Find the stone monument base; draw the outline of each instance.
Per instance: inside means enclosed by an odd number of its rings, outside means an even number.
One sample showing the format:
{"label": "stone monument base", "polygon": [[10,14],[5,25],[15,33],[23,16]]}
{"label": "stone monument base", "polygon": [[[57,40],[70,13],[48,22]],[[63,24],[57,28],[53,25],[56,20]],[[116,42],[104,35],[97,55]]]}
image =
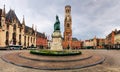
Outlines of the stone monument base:
{"label": "stone monument base", "polygon": [[52,37],[52,42],[50,50],[58,51],[62,51],[63,50],[62,43],[62,39],[61,32],[58,30],[57,30],[53,32]]}

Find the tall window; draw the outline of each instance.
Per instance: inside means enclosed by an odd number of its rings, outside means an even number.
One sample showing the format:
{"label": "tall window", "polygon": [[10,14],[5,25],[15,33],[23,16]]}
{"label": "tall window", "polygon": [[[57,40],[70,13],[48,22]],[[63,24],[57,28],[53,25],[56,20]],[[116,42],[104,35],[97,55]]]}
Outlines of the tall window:
{"label": "tall window", "polygon": [[26,35],[24,38],[24,44],[26,47]]}
{"label": "tall window", "polygon": [[28,47],[29,45],[29,36],[28,38]]}
{"label": "tall window", "polygon": [[21,35],[19,35],[19,45],[21,45]]}
{"label": "tall window", "polygon": [[7,30],[9,30],[9,24],[7,24]]}
{"label": "tall window", "polygon": [[70,24],[68,22],[67,27],[70,27]]}
{"label": "tall window", "polygon": [[34,39],[34,44],[35,42],[35,37]]}
{"label": "tall window", "polygon": [[1,20],[0,23],[0,28],[2,25],[1,24]]}
{"label": "tall window", "polygon": [[13,44],[16,45],[16,33],[14,32],[12,36],[14,37],[12,37],[13,39]]}
{"label": "tall window", "polygon": [[20,27],[20,34],[22,30]]}
{"label": "tall window", "polygon": [[32,42],[32,36],[31,38],[31,44]]}
{"label": "tall window", "polygon": [[71,11],[68,9],[67,8],[66,13],[69,13]]}
{"label": "tall window", "polygon": [[14,24],[13,29],[13,31],[16,31],[16,24]]}
{"label": "tall window", "polygon": [[9,34],[7,30],[6,35],[6,43],[5,41],[6,45],[9,45]]}

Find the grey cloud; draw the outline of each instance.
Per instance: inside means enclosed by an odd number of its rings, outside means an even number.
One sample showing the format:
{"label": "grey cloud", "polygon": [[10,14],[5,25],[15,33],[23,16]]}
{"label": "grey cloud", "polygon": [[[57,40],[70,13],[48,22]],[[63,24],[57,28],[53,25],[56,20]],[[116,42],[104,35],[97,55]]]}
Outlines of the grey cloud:
{"label": "grey cloud", "polygon": [[[120,9],[120,1],[118,0],[10,0],[5,2],[3,2],[10,6],[14,9],[15,9],[16,13],[17,14],[19,19],[21,20],[23,15],[25,15],[26,23],[26,25],[32,26],[33,22],[36,26],[37,24],[38,31],[42,32],[46,32],[50,36],[53,30],[53,27],[55,20],[56,13],[58,15],[60,19],[62,32],[63,32],[64,27],[64,9],[65,5],[71,5],[72,9],[72,20],[73,36],[78,38],[79,39],[83,39],[81,40],[92,38],[96,35],[98,37],[104,37],[109,33],[116,28],[120,28]],[[4,4],[0,3],[0,6]],[[8,6],[7,9],[9,10]]]}

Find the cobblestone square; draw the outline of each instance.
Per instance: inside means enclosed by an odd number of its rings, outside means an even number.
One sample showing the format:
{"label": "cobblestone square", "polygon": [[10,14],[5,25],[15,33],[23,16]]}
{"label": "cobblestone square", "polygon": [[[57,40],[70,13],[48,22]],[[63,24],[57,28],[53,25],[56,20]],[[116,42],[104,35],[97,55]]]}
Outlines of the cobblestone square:
{"label": "cobblestone square", "polygon": [[[91,53],[92,52],[94,54],[99,54],[106,57],[106,60],[101,64],[94,66],[86,68],[79,69],[69,70],[41,70],[28,68],[20,67],[6,62],[1,59],[0,60],[0,72],[47,72],[45,71],[50,72],[120,72],[120,60],[119,62],[120,57],[119,54],[120,56],[120,51],[118,50],[80,50],[83,52]],[[21,52],[27,52],[30,50],[6,50],[4,51],[0,51],[0,56],[10,53]]]}

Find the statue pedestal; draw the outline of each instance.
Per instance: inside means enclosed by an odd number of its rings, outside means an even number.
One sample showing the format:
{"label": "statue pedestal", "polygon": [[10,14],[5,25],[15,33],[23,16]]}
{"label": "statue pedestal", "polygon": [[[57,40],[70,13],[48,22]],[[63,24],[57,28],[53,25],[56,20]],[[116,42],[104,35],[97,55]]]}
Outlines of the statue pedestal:
{"label": "statue pedestal", "polygon": [[53,32],[52,37],[52,41],[51,48],[49,49],[56,51],[62,51],[63,50],[62,45],[62,41],[61,32],[58,30],[57,30]]}

